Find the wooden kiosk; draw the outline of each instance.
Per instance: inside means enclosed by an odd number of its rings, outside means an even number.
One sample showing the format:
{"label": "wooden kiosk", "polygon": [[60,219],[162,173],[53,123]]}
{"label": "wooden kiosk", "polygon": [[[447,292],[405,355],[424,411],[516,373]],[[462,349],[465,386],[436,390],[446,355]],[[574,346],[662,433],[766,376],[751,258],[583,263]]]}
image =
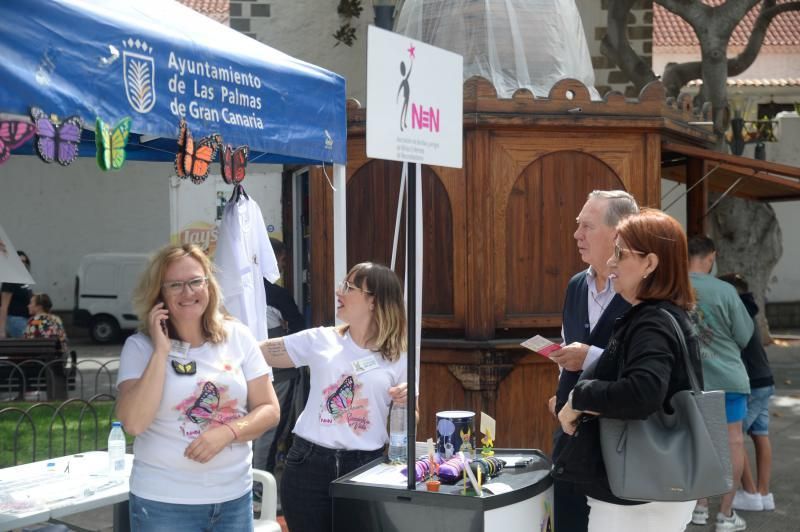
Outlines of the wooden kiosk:
{"label": "wooden kiosk", "polygon": [[[518,90],[511,99],[498,99],[493,86],[481,77],[464,82],[464,169],[423,166],[423,328],[420,379],[420,417],[417,440],[435,436],[435,413],[440,410],[463,409],[489,413],[498,421],[496,446],[550,450],[555,423],[545,404],[555,390],[557,366],[519,346],[520,341],[535,334],[558,337],[564,293],[569,278],[583,267],[573,237],[576,217],[589,192],[595,189],[626,189],[643,205],[661,206],[662,142],[709,148],[714,139],[709,127],[692,123],[700,119],[690,113],[688,100],[682,107],[667,104],[661,83],[648,84],[637,100],[627,100],[619,93],[609,93],[603,101],[592,101],[585,85],[567,78],[554,85],[547,99],[535,99],[528,90]],[[365,152],[366,111],[351,101],[348,113],[347,211],[347,266],[366,260],[390,263],[402,163],[367,159]],[[334,322],[332,261],[332,193],[320,169],[314,169],[310,181],[311,269],[313,321],[318,324]],[[396,262],[403,265],[402,251]]]}

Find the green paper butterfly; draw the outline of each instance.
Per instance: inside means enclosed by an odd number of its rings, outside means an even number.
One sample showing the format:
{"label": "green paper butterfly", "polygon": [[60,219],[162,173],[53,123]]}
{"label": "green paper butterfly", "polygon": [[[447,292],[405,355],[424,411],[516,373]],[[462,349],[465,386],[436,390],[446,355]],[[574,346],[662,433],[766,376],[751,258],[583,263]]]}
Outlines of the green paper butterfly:
{"label": "green paper butterfly", "polygon": [[121,119],[113,129],[109,128],[108,124],[104,123],[101,118],[97,117],[95,130],[97,151],[97,162],[100,169],[105,171],[114,170],[119,170],[124,164],[126,157],[125,147],[127,142],[131,127],[132,119],[128,117]]}

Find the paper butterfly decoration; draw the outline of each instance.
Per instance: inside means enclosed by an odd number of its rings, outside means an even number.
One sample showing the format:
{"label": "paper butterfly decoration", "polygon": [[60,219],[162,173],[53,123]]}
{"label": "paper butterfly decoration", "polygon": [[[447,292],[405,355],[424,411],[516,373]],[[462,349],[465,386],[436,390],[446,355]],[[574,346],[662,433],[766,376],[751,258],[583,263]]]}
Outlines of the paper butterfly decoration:
{"label": "paper butterfly decoration", "polygon": [[218,389],[212,382],[209,381],[204,384],[201,394],[190,408],[185,412],[190,420],[197,424],[205,423],[212,420],[214,412],[218,409],[220,399]]}
{"label": "paper butterfly decoration", "polygon": [[228,145],[220,152],[220,160],[223,180],[228,184],[238,184],[244,179],[246,167],[248,161],[249,147],[245,145],[239,147],[235,149]]}
{"label": "paper butterfly decoration", "polygon": [[178,140],[179,149],[175,161],[175,170],[177,175],[182,178],[190,178],[194,184],[200,184],[207,178],[210,164],[216,157],[222,139],[216,134],[206,137],[195,143],[184,119],[181,119]]}
{"label": "paper butterfly decoration", "polygon": [[0,123],[0,165],[8,160],[11,154],[11,150],[18,148],[30,139],[35,134],[35,127],[33,123],[27,121],[11,120],[2,120]]}
{"label": "paper butterfly decoration", "polygon": [[354,381],[352,376],[348,376],[333,394],[330,395],[327,400],[327,409],[334,417],[338,417],[349,409],[354,399]]}
{"label": "paper butterfly decoration", "polygon": [[79,145],[83,120],[78,116],[71,116],[60,122],[54,114],[53,119],[47,117],[41,109],[35,107],[31,109],[31,114],[34,120],[37,132],[37,138],[36,149],[41,159],[48,163],[55,161],[64,166],[68,165],[78,157]]}
{"label": "paper butterfly decoration", "polygon": [[97,162],[100,169],[105,171],[114,170],[119,170],[125,162],[126,156],[125,148],[131,128],[132,119],[129,117],[124,118],[118,122],[116,126],[112,129],[97,116],[96,123],[95,137],[97,150]]}
{"label": "paper butterfly decoration", "polygon": [[179,375],[192,375],[196,374],[196,361],[189,361],[188,363],[184,364],[176,360],[171,360],[171,364],[175,372]]}

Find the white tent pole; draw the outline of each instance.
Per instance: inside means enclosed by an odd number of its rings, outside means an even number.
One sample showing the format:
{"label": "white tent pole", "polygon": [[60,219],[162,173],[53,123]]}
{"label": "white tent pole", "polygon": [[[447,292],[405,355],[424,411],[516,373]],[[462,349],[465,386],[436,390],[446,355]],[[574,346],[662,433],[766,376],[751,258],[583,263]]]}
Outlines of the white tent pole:
{"label": "white tent pole", "polygon": [[[346,221],[346,170],[345,165],[339,164],[334,164],[333,175],[333,184],[334,188],[333,199],[333,207],[334,229],[333,233],[334,269],[334,283],[337,283],[345,278],[347,271],[347,244]],[[336,311],[334,297],[334,316]]]}
{"label": "white tent pole", "polygon": [[408,162],[403,161],[401,179],[398,197],[395,228],[390,267],[393,271],[395,268],[398,245],[401,216],[405,190],[405,186],[408,170]]}

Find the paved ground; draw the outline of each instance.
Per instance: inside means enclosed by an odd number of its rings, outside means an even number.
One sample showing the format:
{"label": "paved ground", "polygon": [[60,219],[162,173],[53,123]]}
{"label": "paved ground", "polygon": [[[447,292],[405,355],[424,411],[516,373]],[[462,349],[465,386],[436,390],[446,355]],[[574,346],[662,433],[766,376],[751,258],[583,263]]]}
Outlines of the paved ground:
{"label": "paved ground", "polygon": [[[755,532],[797,532],[800,528],[800,519],[791,513],[790,508],[800,506],[800,336],[786,336],[786,340],[769,347],[768,351],[776,382],[776,394],[773,398],[770,430],[773,448],[773,462],[772,491],[775,497],[776,510],[771,512],[739,512],[748,522],[747,530]],[[86,338],[73,337],[73,347],[78,353],[79,360],[97,360],[100,364],[118,358],[121,345],[103,346],[92,345]],[[111,531],[112,516],[109,508],[74,516],[68,521],[84,529],[103,531]],[[702,532],[714,530],[713,518],[707,526],[690,525],[686,532]],[[711,516],[716,515],[719,498],[711,500]],[[754,464],[752,442],[746,441],[752,464]]]}

